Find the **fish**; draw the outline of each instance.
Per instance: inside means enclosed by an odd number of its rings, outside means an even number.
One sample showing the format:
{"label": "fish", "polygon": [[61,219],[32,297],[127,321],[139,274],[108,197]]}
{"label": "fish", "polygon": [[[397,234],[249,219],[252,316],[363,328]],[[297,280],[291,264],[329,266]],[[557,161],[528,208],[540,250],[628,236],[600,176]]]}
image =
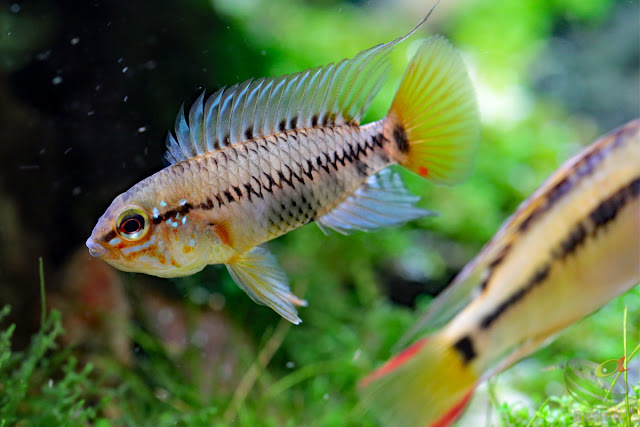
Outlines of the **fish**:
{"label": "fish", "polygon": [[473,260],[465,266],[443,293],[439,295],[401,341],[403,350],[360,382],[361,407],[376,414],[387,426],[448,426],[461,414],[478,383],[502,371],[551,340],[563,329],[600,308],[609,301],[640,283],[640,119],[635,119],[592,143],[566,162],[526,199]]}
{"label": "fish", "polygon": [[431,14],[433,7],[414,29],[400,38],[362,51],[352,58],[283,76],[253,79],[216,91],[205,100],[205,91],[199,96],[186,116],[183,106],[166,141],[168,166],[117,196],[98,221],[86,243],[91,254],[120,270],[164,277],[190,276],[211,264],[225,264],[235,283],[257,303],[266,305],[294,324],[301,323],[295,306],[305,306],[307,302],[291,293],[287,276],[272,253],[260,245],[315,220],[323,231],[334,230],[342,234],[396,226],[434,213],[415,205],[419,199],[405,188],[397,171],[388,168],[396,163],[436,184],[455,184],[469,176],[479,138],[480,121],[473,87],[461,55],[441,35],[423,41],[409,65],[386,117],[362,126],[360,120],[387,77],[392,49],[419,29]]}

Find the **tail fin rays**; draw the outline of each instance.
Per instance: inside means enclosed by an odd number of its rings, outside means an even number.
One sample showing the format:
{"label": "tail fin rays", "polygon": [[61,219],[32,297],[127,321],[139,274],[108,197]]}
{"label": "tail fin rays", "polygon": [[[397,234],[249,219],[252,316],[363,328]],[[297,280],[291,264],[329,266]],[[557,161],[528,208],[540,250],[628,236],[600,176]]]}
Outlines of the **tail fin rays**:
{"label": "tail fin rays", "polygon": [[473,88],[462,59],[452,46],[442,37],[434,36],[423,43],[409,65],[385,122],[385,136],[396,143],[391,153],[399,163],[416,173],[436,183],[454,184],[466,178],[471,171],[479,134],[479,117]]}
{"label": "tail fin rays", "polygon": [[427,339],[420,340],[395,357],[363,380],[360,386],[363,406],[377,415],[382,425],[407,426],[433,426],[444,427],[453,422],[461,413],[470,397],[478,379],[477,375],[448,341],[437,335]]}

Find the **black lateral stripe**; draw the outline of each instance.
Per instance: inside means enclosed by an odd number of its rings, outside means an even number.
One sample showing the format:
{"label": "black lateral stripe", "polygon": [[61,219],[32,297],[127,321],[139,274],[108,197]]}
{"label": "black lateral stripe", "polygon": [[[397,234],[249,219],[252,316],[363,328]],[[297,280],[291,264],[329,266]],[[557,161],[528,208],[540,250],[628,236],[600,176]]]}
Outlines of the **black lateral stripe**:
{"label": "black lateral stripe", "polygon": [[515,304],[524,297],[537,285],[541,283],[549,276],[554,260],[561,260],[576,252],[581,245],[590,237],[594,237],[605,225],[613,221],[622,208],[636,198],[640,197],[640,177],[636,177],[630,182],[619,189],[593,209],[583,220],[578,222],[567,234],[567,235],[552,252],[551,259],[530,278],[523,287],[514,293],[491,313],[483,318],[480,325],[485,329],[498,319],[509,307]]}
{"label": "black lateral stripe", "polygon": [[600,149],[592,151],[578,162],[570,173],[548,190],[546,195],[542,196],[546,199],[545,203],[531,212],[527,218],[525,218],[519,226],[519,231],[524,231],[538,218],[545,212],[552,208],[554,204],[563,199],[564,196],[570,192],[572,188],[576,185],[583,179],[591,175],[598,166],[612,151],[621,146],[624,140],[624,134],[625,130],[624,128],[611,135],[613,143],[608,144]]}
{"label": "black lateral stripe", "polygon": [[466,365],[476,358],[477,354],[474,347],[471,337],[468,335],[458,340],[454,345],[454,347],[463,358]]}
{"label": "black lateral stripe", "polygon": [[525,285],[519,289],[503,302],[492,312],[483,318],[480,325],[483,329],[487,329],[496,320],[509,308],[524,297],[537,285],[543,282],[548,276],[550,272],[551,266],[550,264],[546,264],[535,272],[533,276],[529,279]]}

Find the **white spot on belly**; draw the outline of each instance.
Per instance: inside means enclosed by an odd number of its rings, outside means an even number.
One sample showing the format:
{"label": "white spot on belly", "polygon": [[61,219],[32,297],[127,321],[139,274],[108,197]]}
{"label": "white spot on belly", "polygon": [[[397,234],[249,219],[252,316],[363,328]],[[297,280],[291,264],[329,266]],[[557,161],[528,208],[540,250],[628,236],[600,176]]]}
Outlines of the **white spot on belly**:
{"label": "white spot on belly", "polygon": [[182,219],[182,224],[185,224],[187,219],[187,218],[185,215]]}
{"label": "white spot on belly", "polygon": [[189,246],[194,247],[195,247],[195,240],[192,238],[189,242]]}
{"label": "white spot on belly", "polygon": [[156,206],[155,208],[154,206],[153,211],[153,217],[154,219],[159,217],[159,211]]}
{"label": "white spot on belly", "polygon": [[181,199],[179,203],[180,206],[184,206],[187,202],[187,200],[185,199]]}
{"label": "white spot on belly", "polygon": [[163,199],[162,201],[161,199],[160,204],[162,207],[166,207],[167,205],[167,204]]}

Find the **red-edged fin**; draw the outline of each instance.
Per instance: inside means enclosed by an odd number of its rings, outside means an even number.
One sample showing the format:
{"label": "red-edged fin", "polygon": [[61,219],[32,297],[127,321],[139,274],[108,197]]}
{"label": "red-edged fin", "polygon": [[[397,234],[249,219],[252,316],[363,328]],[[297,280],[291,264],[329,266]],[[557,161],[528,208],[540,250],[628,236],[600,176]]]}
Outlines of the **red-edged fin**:
{"label": "red-edged fin", "polygon": [[429,427],[446,427],[451,425],[462,413],[471,398],[473,394],[473,390],[472,390],[455,405],[450,411],[445,414],[438,420],[430,425]]}
{"label": "red-edged fin", "polygon": [[409,360],[428,340],[424,338],[416,342],[388,361],[381,367],[363,379],[361,383],[361,387],[366,387],[371,382],[388,374]]}
{"label": "red-edged fin", "polygon": [[362,406],[373,413],[380,420],[382,425],[391,425],[399,427],[441,425],[446,422],[451,422],[461,413],[468,398],[478,380],[478,376],[449,341],[438,335],[420,340],[393,358],[361,383],[361,396]]}

